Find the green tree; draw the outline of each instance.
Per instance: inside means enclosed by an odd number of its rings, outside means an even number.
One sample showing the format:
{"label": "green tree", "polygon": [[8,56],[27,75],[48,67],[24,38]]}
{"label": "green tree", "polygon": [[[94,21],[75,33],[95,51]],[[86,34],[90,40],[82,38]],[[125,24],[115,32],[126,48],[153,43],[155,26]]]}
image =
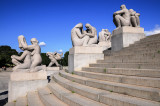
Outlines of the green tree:
{"label": "green tree", "polygon": [[0,67],[5,66],[6,66],[10,65],[8,66],[13,65],[11,59],[11,55],[18,55],[18,52],[14,49],[13,49],[9,46],[5,45],[7,46],[0,46]]}
{"label": "green tree", "polygon": [[50,58],[49,60],[48,56],[46,56],[46,53],[41,53],[42,60],[42,64],[48,66],[50,62]]}
{"label": "green tree", "polygon": [[63,59],[62,57],[62,62],[61,62],[63,66],[68,66],[68,59],[69,51],[65,52]]}

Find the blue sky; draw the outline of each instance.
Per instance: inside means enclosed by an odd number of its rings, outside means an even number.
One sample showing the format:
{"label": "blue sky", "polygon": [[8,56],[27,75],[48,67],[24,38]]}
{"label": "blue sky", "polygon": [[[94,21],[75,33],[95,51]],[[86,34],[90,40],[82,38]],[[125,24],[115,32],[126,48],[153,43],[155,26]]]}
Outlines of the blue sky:
{"label": "blue sky", "polygon": [[140,19],[141,23],[140,24],[142,28],[143,26],[146,32],[151,34],[157,31],[158,33],[160,30],[160,26],[159,28],[160,22],[160,0],[0,0],[0,45],[8,45],[15,49],[19,50],[17,37],[20,35],[24,35],[26,39],[28,44],[30,44],[30,38],[37,38],[40,42],[44,42],[46,45],[42,47],[42,52],[52,52],[56,51],[63,50],[63,52],[68,51],[72,47],[71,38],[71,30],[74,26],[80,22],[84,24],[89,23],[96,28],[98,33],[103,29],[107,29],[111,32],[116,28],[112,21],[114,17],[112,17],[114,12],[120,9],[120,4],[125,4],[128,9],[133,9],[141,14]]}

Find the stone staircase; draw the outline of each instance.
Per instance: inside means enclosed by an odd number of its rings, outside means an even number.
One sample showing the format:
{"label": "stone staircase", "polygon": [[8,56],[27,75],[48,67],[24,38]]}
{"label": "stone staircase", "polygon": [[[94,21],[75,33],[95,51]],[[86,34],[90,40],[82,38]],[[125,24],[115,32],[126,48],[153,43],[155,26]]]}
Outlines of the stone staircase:
{"label": "stone staircase", "polygon": [[119,51],[118,52],[104,51],[105,56],[105,60],[97,60],[97,63],[89,64],[89,67],[83,67],[81,71],[75,71],[72,73],[68,73],[67,70],[62,70],[53,74],[51,82],[46,87],[38,89],[36,92],[29,92],[26,97],[19,98],[15,101],[6,104],[6,106],[49,106],[63,106],[67,105],[72,106],[104,106],[108,105],[115,106],[160,106],[160,45],[160,33],[155,35],[149,36]]}

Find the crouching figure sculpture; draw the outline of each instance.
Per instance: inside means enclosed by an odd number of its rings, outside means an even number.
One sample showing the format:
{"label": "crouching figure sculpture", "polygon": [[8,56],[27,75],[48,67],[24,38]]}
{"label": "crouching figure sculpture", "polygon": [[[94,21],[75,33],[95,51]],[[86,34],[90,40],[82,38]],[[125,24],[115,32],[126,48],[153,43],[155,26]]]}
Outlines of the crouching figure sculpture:
{"label": "crouching figure sculpture", "polygon": [[58,64],[57,60],[61,60],[63,55],[63,53],[60,54],[56,52],[52,53],[51,52],[47,52],[46,54],[49,58],[51,61],[49,65],[47,66],[50,67],[55,64],[57,65],[55,66],[60,66],[60,64]]}

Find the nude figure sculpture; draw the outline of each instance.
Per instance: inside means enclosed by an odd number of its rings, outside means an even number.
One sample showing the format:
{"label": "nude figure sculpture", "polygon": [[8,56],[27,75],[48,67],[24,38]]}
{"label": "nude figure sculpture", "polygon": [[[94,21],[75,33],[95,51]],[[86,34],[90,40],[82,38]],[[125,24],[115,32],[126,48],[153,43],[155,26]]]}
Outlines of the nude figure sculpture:
{"label": "nude figure sculpture", "polygon": [[83,24],[81,23],[77,24],[71,31],[71,35],[72,45],[75,46],[87,46],[88,44],[89,38],[90,37],[85,35],[87,34],[83,34]]}
{"label": "nude figure sculpture", "polygon": [[[32,45],[27,45],[26,41],[23,35],[22,35],[18,37],[19,47],[23,50],[24,50],[23,54],[20,56],[14,56],[16,55],[11,56],[13,64],[18,65],[16,66],[15,66],[14,70],[19,69],[29,69],[29,72],[36,72],[42,70],[46,70],[46,69],[45,65],[41,65],[42,60],[41,55],[41,49],[39,45],[38,44],[38,40],[36,38],[32,38],[31,41]],[[21,64],[20,61],[23,61]]]}
{"label": "nude figure sculpture", "polygon": [[16,69],[29,69],[31,65],[32,61],[31,63],[31,51],[25,50],[22,46],[22,42],[23,44],[23,45],[27,45],[26,41],[24,37],[24,35],[23,37],[22,35],[18,37],[19,47],[20,49],[24,51],[21,56],[12,55],[12,57],[11,55],[12,63],[16,65],[13,69],[15,71],[19,71]]}
{"label": "nude figure sculpture", "polygon": [[100,31],[99,34],[99,41],[98,45],[100,46],[104,46],[108,48],[112,47],[111,46],[111,34],[108,29],[102,29],[101,33]]}
{"label": "nude figure sculpture", "polygon": [[63,53],[60,54],[56,52],[52,53],[51,52],[47,52],[46,54],[49,58],[51,61],[48,66],[49,67],[50,67],[54,64],[56,64],[56,66],[60,66],[57,61],[57,60],[61,60],[62,59]]}
{"label": "nude figure sculpture", "polygon": [[96,28],[92,26],[88,23],[84,26],[86,27],[86,31],[84,31],[85,36],[86,35],[90,37],[89,38],[88,45],[96,44],[97,42],[97,32]]}
{"label": "nude figure sculpture", "polygon": [[102,29],[101,33],[100,31],[99,34],[99,42],[101,42],[106,41],[106,42],[111,40],[111,33],[107,30],[109,29]]}
{"label": "nude figure sculpture", "polygon": [[139,18],[140,14],[139,13],[135,13],[137,12],[132,9],[129,9],[130,14],[131,18],[130,20],[131,22],[131,26],[134,27],[140,27],[140,19]]}
{"label": "nude figure sculpture", "polygon": [[85,27],[87,28],[85,32],[83,29],[83,25],[84,24],[80,23],[78,24],[72,29],[71,34],[71,38],[73,47],[76,46],[89,46],[93,44],[96,44],[97,42],[97,32],[95,28],[89,24],[86,24]]}
{"label": "nude figure sculpture", "polygon": [[125,5],[121,5],[120,10],[121,8],[121,10],[114,12],[113,17],[113,21],[117,28],[119,28],[125,26],[130,26],[130,13],[128,9],[127,9]]}

